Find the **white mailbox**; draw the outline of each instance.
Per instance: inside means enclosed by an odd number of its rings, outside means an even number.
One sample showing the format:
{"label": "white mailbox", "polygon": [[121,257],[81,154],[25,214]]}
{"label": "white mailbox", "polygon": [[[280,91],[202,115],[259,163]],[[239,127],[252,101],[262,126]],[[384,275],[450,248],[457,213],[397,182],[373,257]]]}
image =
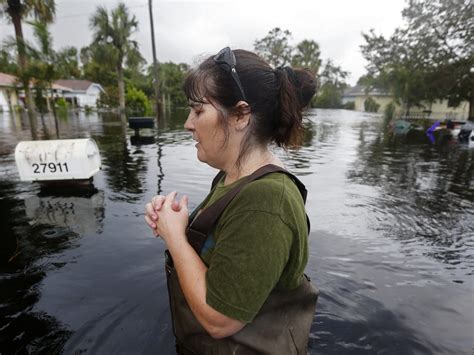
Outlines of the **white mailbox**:
{"label": "white mailbox", "polygon": [[15,158],[21,181],[41,181],[64,180],[80,180],[89,179],[100,170],[101,162],[99,151],[97,145],[93,139],[69,139],[65,140],[25,141],[18,143],[15,150]]}

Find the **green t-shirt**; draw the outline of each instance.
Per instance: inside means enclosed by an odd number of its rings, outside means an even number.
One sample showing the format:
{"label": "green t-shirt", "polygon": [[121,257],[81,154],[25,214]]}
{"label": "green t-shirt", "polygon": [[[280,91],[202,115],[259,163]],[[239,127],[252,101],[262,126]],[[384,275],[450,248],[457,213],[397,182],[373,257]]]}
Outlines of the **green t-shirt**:
{"label": "green t-shirt", "polygon": [[[308,258],[308,236],[305,207],[300,193],[294,182],[284,173],[272,173],[246,185],[227,207],[221,216],[214,229],[208,237],[201,252],[201,258],[208,267],[206,278],[207,291],[206,302],[213,308],[227,316],[247,323],[252,321],[273,289],[294,289],[300,285]],[[222,179],[204,201],[202,207],[210,205],[235,186],[240,180],[225,187]]]}

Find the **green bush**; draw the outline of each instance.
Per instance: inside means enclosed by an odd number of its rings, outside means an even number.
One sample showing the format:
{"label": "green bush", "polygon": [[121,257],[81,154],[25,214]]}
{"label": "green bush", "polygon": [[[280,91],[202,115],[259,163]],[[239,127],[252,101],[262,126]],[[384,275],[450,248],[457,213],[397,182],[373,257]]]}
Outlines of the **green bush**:
{"label": "green bush", "polygon": [[385,107],[384,112],[384,117],[389,120],[391,120],[394,116],[395,110],[396,108],[394,103],[392,102],[391,102]]}
{"label": "green bush", "polygon": [[314,106],[317,108],[341,108],[341,92],[334,84],[330,83],[325,83],[322,87],[316,99]]}
{"label": "green bush", "polygon": [[61,97],[56,100],[56,106],[60,107],[58,108],[62,108],[66,109],[68,106],[68,105],[67,101],[63,98]]}
{"label": "green bush", "polygon": [[106,86],[108,87],[104,87],[104,92],[101,92],[99,98],[97,102],[97,107],[100,108],[115,108],[119,106],[119,94],[117,86]]}
{"label": "green bush", "polygon": [[84,108],[85,114],[88,115],[92,113],[93,109],[93,108],[87,105],[85,105]]}
{"label": "green bush", "polygon": [[368,97],[364,102],[364,108],[365,112],[378,112],[379,107],[380,109],[380,104],[377,103],[372,97]]}
{"label": "green bush", "polygon": [[152,114],[151,104],[149,100],[143,91],[134,87],[128,87],[126,93],[125,98],[127,110],[128,111],[142,115],[148,115]]}
{"label": "green bush", "polygon": [[349,110],[355,110],[355,102],[353,101],[349,101],[351,102],[345,102],[347,103],[343,104],[343,108]]}
{"label": "green bush", "polygon": [[25,110],[23,106],[19,105],[15,105],[13,108],[15,112],[20,113],[24,112]]}
{"label": "green bush", "polygon": [[33,97],[36,108],[39,112],[44,113],[47,111],[47,105],[46,100],[44,96],[44,93],[43,88],[39,87],[36,87],[34,93],[34,97]]}

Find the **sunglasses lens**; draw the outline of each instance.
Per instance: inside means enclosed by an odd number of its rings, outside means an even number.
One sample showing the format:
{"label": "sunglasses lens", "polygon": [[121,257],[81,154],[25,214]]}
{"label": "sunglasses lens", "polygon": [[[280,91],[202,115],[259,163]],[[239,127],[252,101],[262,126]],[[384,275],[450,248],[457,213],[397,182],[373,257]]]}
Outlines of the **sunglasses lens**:
{"label": "sunglasses lens", "polygon": [[230,72],[232,77],[236,83],[238,87],[243,99],[246,100],[246,98],[239,78],[235,68],[236,64],[236,60],[235,56],[230,47],[225,47],[214,56],[214,62],[220,66],[220,67],[228,72]]}
{"label": "sunglasses lens", "polygon": [[223,48],[214,58],[214,61],[218,64],[223,64],[227,66],[225,69],[229,71],[233,65],[234,67],[236,62],[235,57],[233,53],[228,46],[227,48]]}

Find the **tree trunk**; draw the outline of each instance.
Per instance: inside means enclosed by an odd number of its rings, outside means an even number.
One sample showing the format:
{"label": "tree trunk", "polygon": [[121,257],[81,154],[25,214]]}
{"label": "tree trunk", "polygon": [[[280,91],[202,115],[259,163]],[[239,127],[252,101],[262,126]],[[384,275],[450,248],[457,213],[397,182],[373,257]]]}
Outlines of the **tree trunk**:
{"label": "tree trunk", "polygon": [[[44,118],[44,105],[42,104],[37,108],[39,109],[40,117],[44,133],[44,139],[49,140],[50,138],[49,131]],[[36,94],[41,98],[43,97],[42,92],[39,88],[36,88]]]}
{"label": "tree trunk", "polygon": [[25,103],[26,103],[29,120],[31,133],[33,140],[37,140],[37,126],[36,122],[34,101],[32,95],[29,85],[29,78],[25,77],[28,64],[26,53],[21,21],[21,14],[22,6],[20,1],[8,1],[8,12],[14,25],[18,55],[18,60],[20,67],[20,75],[25,95]]}
{"label": "tree trunk", "polygon": [[156,103],[155,107],[156,109],[156,116],[157,122],[159,121],[160,109],[160,103],[159,99],[160,95],[159,84],[158,72],[156,54],[155,41],[154,30],[154,26],[152,6],[152,0],[148,0],[149,12],[150,17],[151,33],[152,48],[153,60],[153,66],[154,84]]}
{"label": "tree trunk", "polygon": [[471,87],[471,93],[469,103],[469,113],[468,120],[470,121],[474,121],[474,91]]}
{"label": "tree trunk", "polygon": [[46,95],[46,104],[47,112],[51,112],[50,98],[46,93],[45,97]]}
{"label": "tree trunk", "polygon": [[408,99],[405,102],[406,107],[405,108],[405,117],[408,118],[410,114],[410,110],[411,104]]}
{"label": "tree trunk", "polygon": [[57,139],[61,138],[60,137],[58,120],[55,106],[54,93],[51,81],[49,84],[50,86],[51,96],[51,100],[52,108],[54,119],[55,124],[56,132]]}
{"label": "tree trunk", "polygon": [[122,65],[122,61],[119,61],[118,65],[117,66],[118,82],[119,98],[119,109],[121,113],[125,113],[125,94],[124,79],[124,75]]}

